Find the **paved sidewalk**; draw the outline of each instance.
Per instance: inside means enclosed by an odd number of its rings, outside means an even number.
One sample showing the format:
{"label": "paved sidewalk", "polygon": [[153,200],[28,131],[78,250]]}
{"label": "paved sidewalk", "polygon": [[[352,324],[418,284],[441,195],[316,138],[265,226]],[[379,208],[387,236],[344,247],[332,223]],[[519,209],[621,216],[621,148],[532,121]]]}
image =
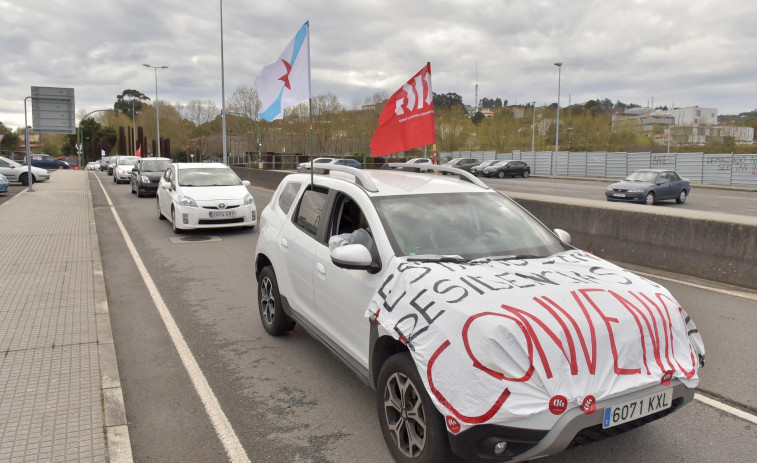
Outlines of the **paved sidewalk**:
{"label": "paved sidewalk", "polygon": [[34,192],[24,192],[0,205],[0,361],[0,462],[57,461],[130,462],[132,457],[111,330],[91,196],[86,171],[55,171],[49,181],[33,185]]}

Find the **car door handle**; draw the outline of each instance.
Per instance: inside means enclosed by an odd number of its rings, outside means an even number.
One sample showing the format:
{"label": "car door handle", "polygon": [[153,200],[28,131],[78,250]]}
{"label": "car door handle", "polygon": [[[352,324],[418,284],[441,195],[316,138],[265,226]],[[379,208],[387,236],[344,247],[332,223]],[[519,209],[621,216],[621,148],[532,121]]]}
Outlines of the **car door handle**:
{"label": "car door handle", "polygon": [[288,240],[286,238],[282,238],[280,242],[281,246],[286,249],[287,247],[288,249]]}
{"label": "car door handle", "polygon": [[326,270],[324,265],[320,262],[319,261],[316,265],[316,269],[320,274],[324,275],[326,274]]}

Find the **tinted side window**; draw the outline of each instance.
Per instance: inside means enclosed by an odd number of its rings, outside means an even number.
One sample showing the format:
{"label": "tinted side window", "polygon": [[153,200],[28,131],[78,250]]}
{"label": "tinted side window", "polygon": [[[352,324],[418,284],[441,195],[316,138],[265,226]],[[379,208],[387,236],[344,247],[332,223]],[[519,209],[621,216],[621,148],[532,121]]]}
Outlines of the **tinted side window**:
{"label": "tinted side window", "polygon": [[671,181],[679,181],[681,180],[680,176],[676,173],[675,172],[671,172],[669,173]]}
{"label": "tinted side window", "polygon": [[300,188],[301,184],[295,182],[287,184],[281,193],[279,199],[278,204],[282,211],[287,215]]}
{"label": "tinted side window", "polygon": [[309,189],[304,192],[296,214],[295,223],[307,233],[315,237],[318,231],[319,226],[324,208],[328,197],[326,191],[318,190],[311,190]]}

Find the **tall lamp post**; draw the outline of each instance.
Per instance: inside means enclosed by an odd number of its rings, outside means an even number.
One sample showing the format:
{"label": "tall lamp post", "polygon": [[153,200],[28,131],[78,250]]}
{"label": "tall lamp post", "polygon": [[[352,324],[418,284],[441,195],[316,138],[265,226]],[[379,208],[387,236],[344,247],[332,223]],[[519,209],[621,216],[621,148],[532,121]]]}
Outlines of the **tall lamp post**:
{"label": "tall lamp post", "polygon": [[219,0],[220,16],[220,23],[221,67],[222,93],[222,129],[224,136],[222,141],[223,159],[224,165],[228,165],[226,138],[225,136],[226,132],[226,118],[225,95],[225,87],[224,64],[223,34],[223,15],[222,0]]}
{"label": "tall lamp post", "polygon": [[160,129],[159,106],[158,96],[157,75],[157,69],[167,69],[169,66],[153,66],[149,64],[143,64],[143,66],[154,69],[155,77],[155,87],[156,95],[155,104],[156,108],[157,130],[157,153],[158,157],[161,157],[161,146]]}
{"label": "tall lamp post", "polygon": [[557,62],[553,64],[558,67],[558,88],[557,111],[557,119],[556,132],[555,153],[556,157],[559,147],[559,122],[560,100],[560,94],[561,72],[561,66],[564,64],[561,62]]}
{"label": "tall lamp post", "polygon": [[536,101],[532,102],[532,140],[531,149],[532,153],[534,153],[535,147],[535,105]]}

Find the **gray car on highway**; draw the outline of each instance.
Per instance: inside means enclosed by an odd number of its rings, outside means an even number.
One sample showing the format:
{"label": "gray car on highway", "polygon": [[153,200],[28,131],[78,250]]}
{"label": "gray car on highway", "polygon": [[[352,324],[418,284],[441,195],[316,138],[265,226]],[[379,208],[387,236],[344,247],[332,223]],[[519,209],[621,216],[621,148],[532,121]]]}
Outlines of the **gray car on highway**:
{"label": "gray car on highway", "polygon": [[609,185],[606,189],[605,193],[607,201],[643,202],[648,205],[652,205],[658,201],[674,199],[679,204],[683,204],[690,193],[691,188],[689,180],[681,177],[674,171],[661,169],[644,169],[635,171],[622,181]]}

